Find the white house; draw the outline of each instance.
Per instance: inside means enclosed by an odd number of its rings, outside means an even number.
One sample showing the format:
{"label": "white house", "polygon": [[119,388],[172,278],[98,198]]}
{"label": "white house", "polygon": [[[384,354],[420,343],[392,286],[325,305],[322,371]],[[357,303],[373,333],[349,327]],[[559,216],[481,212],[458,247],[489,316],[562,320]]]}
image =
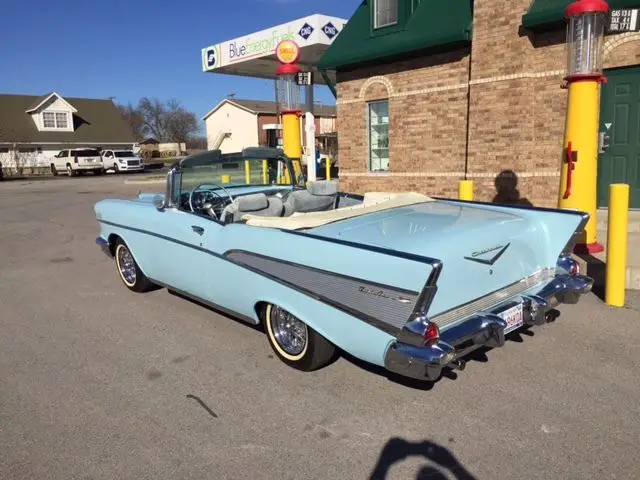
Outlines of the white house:
{"label": "white house", "polygon": [[50,166],[50,158],[63,149],[87,147],[117,149],[132,149],[135,142],[131,129],[111,100],[63,97],[54,92],[41,96],[15,95],[0,94],[0,161],[3,167],[28,166]]}
{"label": "white house", "polygon": [[[224,153],[241,151],[244,147],[259,146],[278,146],[281,133],[276,103],[270,101],[237,99],[225,98],[203,117],[206,128],[208,150],[219,149]],[[316,129],[316,135],[319,137],[336,134],[336,108],[332,105],[322,105],[316,104],[314,110]]]}

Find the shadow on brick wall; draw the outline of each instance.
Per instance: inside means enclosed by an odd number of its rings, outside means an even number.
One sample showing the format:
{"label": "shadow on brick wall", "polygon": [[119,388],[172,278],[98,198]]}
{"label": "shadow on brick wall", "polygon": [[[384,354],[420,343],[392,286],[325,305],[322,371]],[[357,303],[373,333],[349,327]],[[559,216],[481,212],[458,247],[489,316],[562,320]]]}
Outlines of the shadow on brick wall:
{"label": "shadow on brick wall", "polygon": [[517,190],[518,178],[515,172],[511,170],[504,170],[497,175],[494,182],[496,190],[496,194],[491,202],[498,204],[533,206],[533,204],[525,197],[521,197],[518,188]]}

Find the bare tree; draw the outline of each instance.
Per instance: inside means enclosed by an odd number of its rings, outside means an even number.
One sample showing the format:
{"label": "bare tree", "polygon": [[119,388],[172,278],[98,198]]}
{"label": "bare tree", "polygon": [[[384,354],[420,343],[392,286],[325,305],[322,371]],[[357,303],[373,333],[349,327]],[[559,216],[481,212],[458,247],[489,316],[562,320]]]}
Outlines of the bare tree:
{"label": "bare tree", "polygon": [[166,127],[168,140],[178,143],[179,150],[181,150],[181,144],[186,144],[195,133],[199,130],[195,114],[184,109],[177,100],[173,99],[167,103],[167,118]]}
{"label": "bare tree", "polygon": [[8,161],[2,165],[2,168],[13,168],[18,175],[22,175],[24,171],[24,167],[34,158],[34,149],[30,147],[32,139],[28,133],[18,131],[13,127],[4,123],[0,123],[0,144],[8,145],[9,150]]}
{"label": "bare tree", "polygon": [[145,127],[145,120],[140,111],[129,102],[126,106],[121,104],[117,106],[121,114],[125,119],[130,127],[136,142],[140,142],[144,139]]}
{"label": "bare tree", "polygon": [[138,110],[143,118],[144,124],[144,132],[151,135],[160,142],[162,143],[167,141],[167,108],[161,101],[156,98],[150,99],[147,96],[140,99],[138,106]]}

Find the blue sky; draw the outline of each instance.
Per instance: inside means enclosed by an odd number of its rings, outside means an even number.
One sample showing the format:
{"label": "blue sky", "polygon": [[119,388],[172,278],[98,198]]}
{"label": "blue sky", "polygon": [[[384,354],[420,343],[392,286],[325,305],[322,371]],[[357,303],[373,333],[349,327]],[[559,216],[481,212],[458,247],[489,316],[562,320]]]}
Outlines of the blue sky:
{"label": "blue sky", "polygon": [[[176,98],[200,118],[227,94],[234,92],[238,98],[273,99],[273,81],[203,73],[201,69],[201,48],[316,13],[349,18],[362,0],[94,0],[6,0],[3,4],[3,21],[0,30],[0,93],[40,95],[54,90],[63,96],[99,98],[115,97],[117,103],[137,102],[142,95],[164,99]],[[315,96],[322,102],[335,102],[327,87],[317,86]]]}

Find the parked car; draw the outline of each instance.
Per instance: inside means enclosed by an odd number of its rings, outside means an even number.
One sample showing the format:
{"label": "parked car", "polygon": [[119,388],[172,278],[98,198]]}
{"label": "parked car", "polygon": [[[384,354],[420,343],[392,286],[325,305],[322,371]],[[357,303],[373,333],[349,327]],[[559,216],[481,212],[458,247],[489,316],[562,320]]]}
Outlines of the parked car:
{"label": "parked car", "polygon": [[305,187],[304,178],[295,179],[292,162],[278,149],[251,148],[231,155],[212,151],[187,156],[169,171],[163,193],[141,193],[134,199],[106,199],[93,207],[100,227],[97,243],[114,262],[120,279],[129,290],[140,293],[164,286],[255,325],[263,324],[272,349],[283,362],[307,372],[328,364],[339,349],[361,359],[407,377],[436,381],[444,368],[464,368],[464,356],[478,347],[502,347],[509,332],[545,323],[552,309],[560,303],[573,304],[592,288],[593,280],[581,274],[570,253],[588,218],[583,212],[517,207],[430,197],[412,192],[351,194],[338,191],[337,181],[315,181]]}
{"label": "parked car", "polygon": [[141,171],[145,168],[143,159],[131,150],[103,150],[102,153],[103,161],[105,170],[113,169],[115,173],[130,171]]}
{"label": "parked car", "polygon": [[74,176],[90,170],[96,175],[102,174],[104,170],[101,156],[99,150],[92,148],[84,148],[82,149],[66,149],[62,150],[52,158],[50,165],[51,171],[54,176],[58,175],[60,171],[65,171],[70,176]]}

